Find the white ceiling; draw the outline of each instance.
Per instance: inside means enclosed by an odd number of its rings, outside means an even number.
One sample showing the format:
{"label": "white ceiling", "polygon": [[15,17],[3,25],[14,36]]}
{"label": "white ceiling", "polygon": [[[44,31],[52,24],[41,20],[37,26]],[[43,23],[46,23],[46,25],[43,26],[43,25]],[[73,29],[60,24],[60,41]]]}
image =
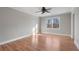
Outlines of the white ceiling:
{"label": "white ceiling", "polygon": [[71,7],[46,7],[48,8],[52,8],[50,11],[50,13],[47,13],[41,14],[41,12],[37,13],[37,11],[39,11],[41,7],[12,7],[12,8],[22,12],[30,14],[35,16],[42,17],[47,16],[60,14],[64,13],[71,12],[73,8]]}

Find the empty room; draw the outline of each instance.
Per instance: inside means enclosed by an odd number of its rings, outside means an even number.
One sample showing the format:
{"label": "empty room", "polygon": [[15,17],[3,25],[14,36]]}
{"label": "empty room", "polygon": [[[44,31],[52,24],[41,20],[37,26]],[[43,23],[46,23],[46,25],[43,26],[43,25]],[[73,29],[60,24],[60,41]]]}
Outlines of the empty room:
{"label": "empty room", "polygon": [[78,51],[79,49],[79,27],[78,29],[79,21],[79,8],[77,7],[0,7],[0,51]]}

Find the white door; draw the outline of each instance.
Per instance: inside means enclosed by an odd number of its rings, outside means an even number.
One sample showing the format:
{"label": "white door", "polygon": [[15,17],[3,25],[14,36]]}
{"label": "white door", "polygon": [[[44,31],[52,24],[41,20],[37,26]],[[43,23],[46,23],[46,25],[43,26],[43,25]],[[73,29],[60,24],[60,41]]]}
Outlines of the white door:
{"label": "white door", "polygon": [[75,43],[78,49],[79,47],[79,8],[75,8],[75,16],[74,27],[75,25],[74,29],[75,39]]}

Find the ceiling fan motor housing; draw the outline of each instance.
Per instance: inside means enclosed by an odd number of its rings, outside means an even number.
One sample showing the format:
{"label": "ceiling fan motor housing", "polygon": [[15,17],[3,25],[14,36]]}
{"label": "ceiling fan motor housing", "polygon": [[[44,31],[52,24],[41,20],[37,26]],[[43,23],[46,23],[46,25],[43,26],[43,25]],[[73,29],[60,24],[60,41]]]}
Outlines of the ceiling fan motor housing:
{"label": "ceiling fan motor housing", "polygon": [[41,12],[42,10],[42,14],[46,12],[48,12],[49,13],[47,9],[44,7],[43,6]]}

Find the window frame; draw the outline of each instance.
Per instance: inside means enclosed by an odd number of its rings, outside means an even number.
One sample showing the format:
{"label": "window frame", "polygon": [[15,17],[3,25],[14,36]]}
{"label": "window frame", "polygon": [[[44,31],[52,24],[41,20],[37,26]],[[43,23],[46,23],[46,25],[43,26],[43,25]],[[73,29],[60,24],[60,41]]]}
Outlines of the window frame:
{"label": "window frame", "polygon": [[[58,16],[54,17],[51,17],[47,18],[47,29],[55,29],[59,30],[60,28],[60,17]],[[55,27],[49,28],[48,25],[48,21],[51,20],[55,20],[52,18],[57,18],[59,21],[58,20],[59,24],[59,28],[53,28]],[[53,25],[52,24],[52,26],[53,26]]]}

